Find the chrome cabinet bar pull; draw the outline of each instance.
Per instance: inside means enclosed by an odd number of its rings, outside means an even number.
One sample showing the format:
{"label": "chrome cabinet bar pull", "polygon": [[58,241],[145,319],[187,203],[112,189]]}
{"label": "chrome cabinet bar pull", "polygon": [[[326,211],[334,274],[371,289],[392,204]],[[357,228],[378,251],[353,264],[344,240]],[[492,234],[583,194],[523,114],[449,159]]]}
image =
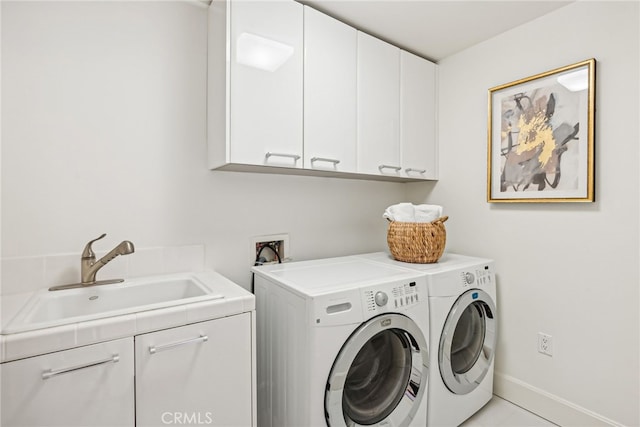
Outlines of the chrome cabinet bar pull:
{"label": "chrome cabinet bar pull", "polygon": [[340,160],[328,158],[318,157],[314,157],[310,159],[311,163],[313,163],[317,161],[324,162],[332,163],[335,165],[339,164],[340,162]]}
{"label": "chrome cabinet bar pull", "polygon": [[406,168],[405,171],[407,173],[413,172],[417,172],[421,174],[426,173],[426,169],[407,168]]}
{"label": "chrome cabinet bar pull", "polygon": [[66,368],[55,370],[47,370],[42,373],[42,379],[46,380],[55,376],[64,374],[72,372],[79,370],[102,365],[109,363],[117,363],[119,360],[119,355],[116,354],[106,359],[98,361]]}
{"label": "chrome cabinet bar pull", "polygon": [[162,351],[167,350],[178,347],[184,345],[199,343],[208,341],[208,335],[200,335],[199,337],[185,340],[173,343],[157,346],[149,346],[149,354],[155,354]]}
{"label": "chrome cabinet bar pull", "polygon": [[402,169],[400,166],[386,165],[383,164],[378,167],[379,171],[382,172],[384,168],[385,169],[392,169],[396,171],[400,171]]}
{"label": "chrome cabinet bar pull", "polygon": [[295,161],[300,160],[301,156],[296,154],[278,153],[268,152],[265,154],[265,158],[268,159],[273,156],[276,157],[282,157],[291,158]]}

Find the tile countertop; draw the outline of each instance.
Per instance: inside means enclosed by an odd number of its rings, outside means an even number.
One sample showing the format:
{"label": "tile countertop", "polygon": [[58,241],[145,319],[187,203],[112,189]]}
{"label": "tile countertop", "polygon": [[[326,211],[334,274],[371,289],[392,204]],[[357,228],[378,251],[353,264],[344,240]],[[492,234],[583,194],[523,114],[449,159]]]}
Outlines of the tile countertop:
{"label": "tile countertop", "polygon": [[[216,272],[209,271],[202,273],[223,298],[202,301],[108,317],[35,330],[10,334],[0,332],[0,363],[67,349],[136,335],[233,315],[255,310],[255,298],[253,294]],[[2,297],[2,326],[7,325],[25,305],[35,293],[34,292]]]}

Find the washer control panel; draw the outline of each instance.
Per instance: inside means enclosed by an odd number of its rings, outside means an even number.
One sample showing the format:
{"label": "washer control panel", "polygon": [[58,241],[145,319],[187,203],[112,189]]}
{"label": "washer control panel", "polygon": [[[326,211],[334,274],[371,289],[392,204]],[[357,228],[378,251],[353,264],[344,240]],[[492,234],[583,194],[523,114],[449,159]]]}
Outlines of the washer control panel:
{"label": "washer control panel", "polygon": [[364,289],[364,305],[367,312],[379,312],[396,311],[399,309],[411,307],[421,302],[423,298],[427,298],[422,294],[422,287],[418,285],[418,281],[414,280],[410,280],[391,284],[385,286],[383,285],[370,289]]}
{"label": "washer control panel", "polygon": [[460,274],[463,287],[481,287],[485,285],[488,285],[494,281],[493,274],[489,266],[480,266],[471,271],[462,271]]}

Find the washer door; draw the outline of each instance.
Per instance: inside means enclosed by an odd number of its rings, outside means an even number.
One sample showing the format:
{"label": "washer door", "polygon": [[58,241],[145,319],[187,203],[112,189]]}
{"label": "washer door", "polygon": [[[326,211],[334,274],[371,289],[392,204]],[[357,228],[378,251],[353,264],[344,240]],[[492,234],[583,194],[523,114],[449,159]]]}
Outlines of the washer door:
{"label": "washer door", "polygon": [[495,317],[495,306],[491,297],[485,292],[479,289],[473,289],[462,294],[454,304],[447,318],[440,338],[439,357],[439,364],[441,376],[448,389],[455,394],[467,394],[476,388],[486,375],[489,370],[494,357],[497,334],[497,323]]}
{"label": "washer door", "polygon": [[385,314],[371,319],[359,327],[346,341],[335,360],[327,382],[325,397],[325,413],[328,427],[345,426],[376,425],[380,423],[390,426],[407,426],[415,415],[426,391],[428,379],[428,352],[425,337],[414,321],[404,315],[396,314]]}

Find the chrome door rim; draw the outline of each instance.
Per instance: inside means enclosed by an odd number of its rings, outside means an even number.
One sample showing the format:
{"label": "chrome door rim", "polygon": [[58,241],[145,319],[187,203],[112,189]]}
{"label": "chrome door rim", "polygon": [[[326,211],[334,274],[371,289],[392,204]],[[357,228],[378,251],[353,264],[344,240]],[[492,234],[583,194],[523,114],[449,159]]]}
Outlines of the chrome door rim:
{"label": "chrome door rim", "polygon": [[360,425],[346,416],[343,409],[343,394],[348,372],[355,358],[362,347],[373,337],[383,331],[393,329],[401,331],[409,335],[412,355],[411,368],[411,373],[404,390],[403,396],[391,413],[385,419],[374,425],[407,426],[413,419],[419,407],[427,402],[422,402],[428,383],[428,368],[429,356],[426,340],[421,330],[414,321],[403,315],[393,313],[378,316],[371,319],[360,326],[346,341],[335,360],[328,379],[325,394],[325,413],[327,425],[331,427],[344,426],[355,427]]}
{"label": "chrome door rim", "polygon": [[[481,382],[487,374],[493,361],[497,337],[497,322],[495,318],[495,305],[492,298],[484,291],[479,289],[471,289],[460,296],[453,305],[446,320],[441,334],[438,358],[441,376],[447,388],[455,394],[466,394],[474,390]],[[454,372],[451,360],[451,352],[455,328],[465,310],[474,303],[480,303],[484,312],[483,316],[485,321],[485,334],[481,350],[476,361],[470,369],[462,373]],[[487,307],[490,312],[490,316],[487,315]]]}

